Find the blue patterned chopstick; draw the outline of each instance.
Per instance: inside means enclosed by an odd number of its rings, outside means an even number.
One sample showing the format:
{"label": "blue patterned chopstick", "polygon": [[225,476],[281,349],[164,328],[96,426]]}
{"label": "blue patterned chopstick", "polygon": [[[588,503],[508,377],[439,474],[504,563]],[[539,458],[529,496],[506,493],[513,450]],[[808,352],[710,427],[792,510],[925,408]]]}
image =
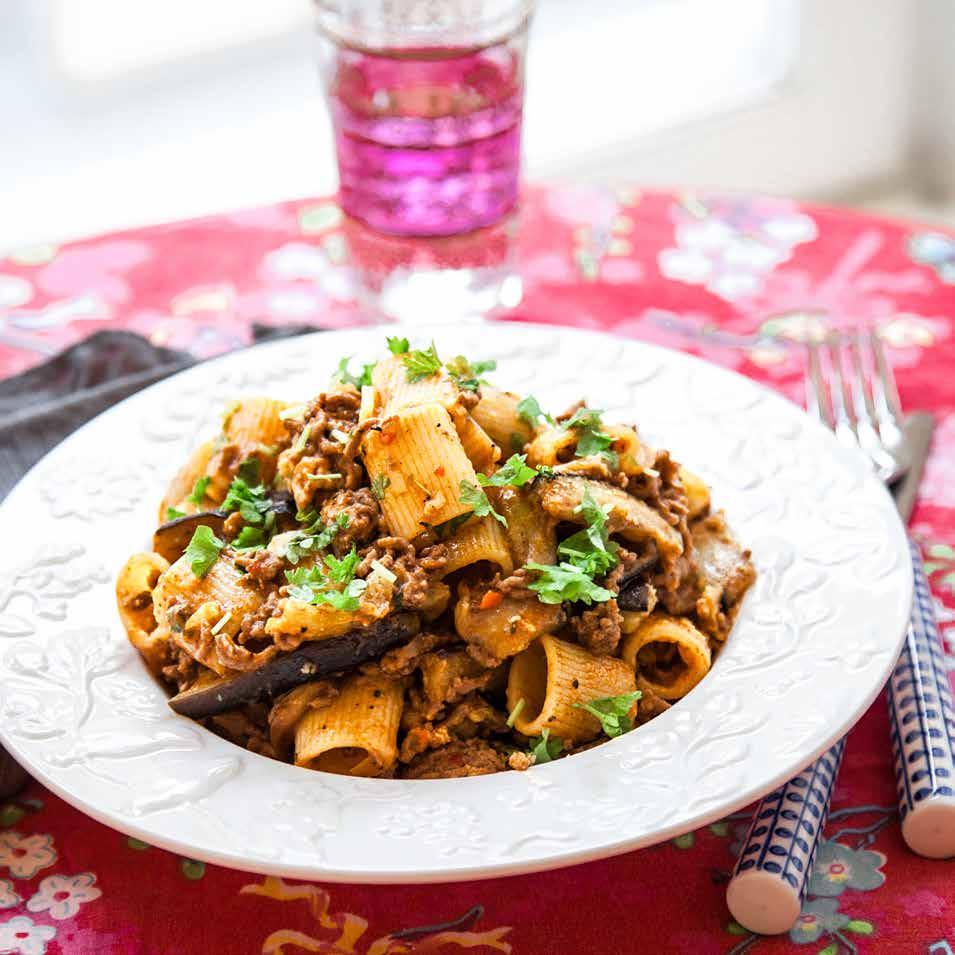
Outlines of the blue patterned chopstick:
{"label": "blue patterned chopstick", "polygon": [[763,799],[757,807],[727,890],[727,905],[738,923],[759,934],[775,934],[788,931],[798,918],[820,836],[828,815],[830,799],[845,747],[844,737],[798,775]]}
{"label": "blue patterned chopstick", "polygon": [[917,545],[910,540],[914,579],[913,611],[902,652],[888,684],[888,706],[903,838],[914,852],[932,858],[944,858],[955,855],[955,709],[950,685],[942,658],[942,645],[936,624],[931,596]]}
{"label": "blue patterned chopstick", "polygon": [[[910,540],[914,588],[913,608],[904,646],[890,680],[887,693],[903,839],[914,852],[930,858],[945,858],[955,855],[955,707],[948,677],[942,661],[942,647],[934,615],[934,609],[918,546]],[[727,903],[736,921],[761,935],[788,931],[798,917],[844,749],[844,738],[785,786],[766,797],[757,808],[727,892]]]}

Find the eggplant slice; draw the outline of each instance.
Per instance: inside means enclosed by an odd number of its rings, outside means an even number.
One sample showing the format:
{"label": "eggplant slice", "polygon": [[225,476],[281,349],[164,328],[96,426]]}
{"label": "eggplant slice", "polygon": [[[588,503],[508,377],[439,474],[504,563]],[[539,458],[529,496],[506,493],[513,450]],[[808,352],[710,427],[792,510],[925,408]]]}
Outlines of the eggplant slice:
{"label": "eggplant slice", "polygon": [[272,698],[296,686],[335,672],[352,668],[413,637],[421,629],[417,614],[399,612],[369,627],[355,630],[340,636],[318,641],[307,642],[294,651],[274,658],[258,669],[207,685],[184,691],[171,698],[167,703],[176,713],[196,719],[212,716],[245,704]]}
{"label": "eggplant slice", "polygon": [[154,533],[152,550],[173,564],[185,551],[196,529],[203,525],[210,527],[214,534],[221,537],[227,514],[221,511],[206,511],[173,519],[161,525]]}

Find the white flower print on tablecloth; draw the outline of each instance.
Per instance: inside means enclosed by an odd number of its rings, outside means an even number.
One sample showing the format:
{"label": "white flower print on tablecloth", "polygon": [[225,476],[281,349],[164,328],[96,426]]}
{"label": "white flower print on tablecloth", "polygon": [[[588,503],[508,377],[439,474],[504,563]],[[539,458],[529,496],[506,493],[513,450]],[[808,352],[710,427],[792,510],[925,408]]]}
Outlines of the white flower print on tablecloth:
{"label": "white flower print on tablecloth", "polygon": [[758,293],[765,277],[777,266],[790,258],[795,246],[816,239],[817,233],[816,223],[793,203],[772,198],[693,195],[688,194],[672,207],[675,245],[661,250],[658,256],[658,268],[665,277],[693,285],[701,285],[713,294],[729,302]]}
{"label": "white flower print on tablecloth", "polygon": [[40,834],[25,836],[13,831],[0,833],[0,869],[6,867],[13,878],[22,879],[30,879],[43,869],[51,866],[57,861],[57,854],[50,835]]}
{"label": "white flower print on tablecloth", "polygon": [[20,915],[0,924],[0,953],[10,953],[10,955],[43,955],[47,950],[47,943],[56,936],[56,929],[51,926],[36,924],[29,917]]}
{"label": "white flower print on tablecloth", "polygon": [[25,905],[28,910],[35,913],[47,911],[52,919],[61,920],[73,917],[80,909],[82,905],[101,897],[102,891],[95,886],[96,876],[88,871],[74,876],[53,875],[45,878],[40,882],[36,892]]}
{"label": "white flower print on tablecloth", "polygon": [[14,889],[13,883],[10,880],[0,879],[0,910],[16,907],[22,900],[20,896]]}

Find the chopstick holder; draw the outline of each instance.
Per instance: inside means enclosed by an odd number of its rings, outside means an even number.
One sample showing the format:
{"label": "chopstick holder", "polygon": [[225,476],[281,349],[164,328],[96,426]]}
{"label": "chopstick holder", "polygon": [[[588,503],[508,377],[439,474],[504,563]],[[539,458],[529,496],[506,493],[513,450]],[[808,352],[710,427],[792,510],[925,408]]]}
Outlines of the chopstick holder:
{"label": "chopstick holder", "polygon": [[734,918],[740,925],[757,934],[776,934],[788,931],[799,916],[819,840],[828,816],[830,799],[845,747],[844,737],[803,771],[761,801],[755,812],[727,890],[727,904]]}
{"label": "chopstick holder", "polygon": [[903,649],[888,684],[889,717],[903,838],[913,852],[929,858],[946,858],[955,855],[955,709],[950,685],[942,659],[942,650],[930,592],[917,545],[910,540],[914,582],[913,610]]}

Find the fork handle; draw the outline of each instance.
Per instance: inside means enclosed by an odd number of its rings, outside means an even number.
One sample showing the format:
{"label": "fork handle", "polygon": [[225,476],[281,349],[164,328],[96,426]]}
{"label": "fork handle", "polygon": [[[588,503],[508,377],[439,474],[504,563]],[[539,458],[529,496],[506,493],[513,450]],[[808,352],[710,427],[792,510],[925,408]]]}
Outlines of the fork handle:
{"label": "fork handle", "polygon": [[903,839],[913,852],[931,858],[946,858],[955,855],[955,710],[951,688],[942,658],[942,648],[930,592],[918,546],[910,540],[914,582],[913,609],[902,652],[888,683],[889,716]]}
{"label": "fork handle", "polygon": [[844,737],[807,768],[762,800],[756,809],[726,893],[727,905],[737,922],[756,934],[776,934],[788,931],[798,918],[811,874],[813,862],[828,814],[831,797],[845,747]]}

